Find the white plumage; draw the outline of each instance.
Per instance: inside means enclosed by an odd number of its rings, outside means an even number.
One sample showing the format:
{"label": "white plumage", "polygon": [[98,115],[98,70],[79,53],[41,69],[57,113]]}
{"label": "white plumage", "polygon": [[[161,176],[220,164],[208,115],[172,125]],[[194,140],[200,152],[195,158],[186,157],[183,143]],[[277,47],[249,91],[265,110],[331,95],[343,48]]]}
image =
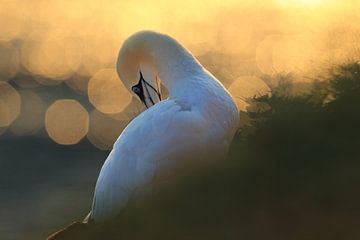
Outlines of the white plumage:
{"label": "white plumage", "polygon": [[[92,210],[90,217],[96,222],[110,219],[116,216],[127,203],[130,197],[141,187],[150,183],[156,176],[161,175],[166,170],[171,170],[175,165],[184,161],[195,161],[199,159],[219,157],[226,154],[230,143],[238,126],[239,116],[237,108],[230,95],[219,81],[205,69],[201,65],[191,54],[174,39],[166,35],[148,31],[144,31],[135,34],[125,41],[120,51],[117,64],[117,70],[121,79],[129,90],[133,92],[148,108],[132,121],[125,129],[115,143],[113,149],[106,160],[102,168],[96,185]],[[159,79],[169,91],[169,98],[160,102]]]}

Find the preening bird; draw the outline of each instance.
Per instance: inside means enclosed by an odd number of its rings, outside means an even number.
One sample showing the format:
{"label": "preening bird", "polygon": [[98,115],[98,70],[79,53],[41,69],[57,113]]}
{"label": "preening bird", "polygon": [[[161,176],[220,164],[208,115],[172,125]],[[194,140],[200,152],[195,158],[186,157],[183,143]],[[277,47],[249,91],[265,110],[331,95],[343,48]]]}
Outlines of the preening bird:
{"label": "preening bird", "polygon": [[[101,222],[116,217],[126,205],[130,197],[143,187],[152,182],[155,178],[172,169],[181,162],[225,156],[238,126],[239,114],[236,106],[230,94],[218,80],[199,63],[193,55],[174,39],[166,35],[150,31],[142,31],[131,36],[124,42],[117,59],[117,72],[127,89],[131,92],[145,105],[147,109],[130,122],[118,138],[100,171],[95,190],[92,209],[87,219],[97,222]],[[161,82],[169,92],[169,98],[162,100],[160,88]]]}

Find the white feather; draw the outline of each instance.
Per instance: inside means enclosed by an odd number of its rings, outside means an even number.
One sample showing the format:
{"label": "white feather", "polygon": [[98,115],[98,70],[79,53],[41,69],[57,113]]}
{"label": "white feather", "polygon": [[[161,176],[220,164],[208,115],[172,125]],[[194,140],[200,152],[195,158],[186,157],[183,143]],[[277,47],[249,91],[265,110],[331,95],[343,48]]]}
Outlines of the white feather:
{"label": "white feather", "polygon": [[91,218],[97,221],[103,221],[115,217],[126,205],[132,194],[140,187],[151,182],[155,176],[185,160],[194,161],[203,158],[221,156],[225,154],[237,128],[239,115],[235,104],[230,95],[218,80],[202,67],[191,54],[174,40],[167,36],[150,32],[143,32],[127,40],[128,45],[140,38],[148,40],[145,46],[145,53],[151,51],[154,65],[162,81],[169,90],[170,96],[169,98],[154,105],[142,113],[129,124],[118,138],[113,149],[102,167],[96,186]]}

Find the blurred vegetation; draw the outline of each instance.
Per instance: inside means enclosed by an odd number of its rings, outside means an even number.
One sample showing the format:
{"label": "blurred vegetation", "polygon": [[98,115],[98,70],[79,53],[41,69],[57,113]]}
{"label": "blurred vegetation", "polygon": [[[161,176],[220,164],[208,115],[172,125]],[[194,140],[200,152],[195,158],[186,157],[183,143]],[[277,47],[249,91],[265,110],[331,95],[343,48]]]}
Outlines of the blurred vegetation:
{"label": "blurred vegetation", "polygon": [[360,239],[358,224],[360,217],[360,196],[358,188],[360,181],[360,126],[360,64],[356,62],[333,67],[322,82],[314,82],[307,93],[295,95],[287,94],[293,85],[287,76],[271,87],[271,93],[251,99],[248,116],[250,120],[237,134],[233,143],[229,158],[225,161],[212,162],[205,166],[196,166],[182,172],[180,177],[175,178],[147,197],[145,201],[132,201],[115,221],[100,226],[80,227],[82,231],[75,231],[76,238],[69,237],[65,239],[258,239]]}
{"label": "blurred vegetation", "polygon": [[[109,238],[110,232],[121,239],[165,238],[250,239],[268,238],[273,239],[357,239],[358,207],[357,181],[358,137],[358,63],[335,66],[325,76],[315,77],[331,64],[338,64],[349,58],[358,58],[360,51],[358,46],[360,28],[359,1],[289,0],[252,1],[246,0],[212,0],[205,3],[193,1],[119,1],[115,0],[37,1],[1,0],[0,15],[0,168],[0,239],[40,239],[75,219],[84,217],[91,207],[93,191],[99,170],[114,142],[128,122],[143,110],[143,106],[128,94],[118,78],[114,67],[118,51],[123,41],[134,32],[145,29],[153,29],[173,36],[195,55],[204,66],[219,79],[234,97],[241,112],[241,131],[237,134],[228,160],[209,164],[205,169],[194,166],[142,202],[132,202],[115,223],[95,229],[81,230],[83,225],[74,228],[74,234],[93,234],[84,239]],[[317,79],[315,83],[309,83],[309,77]],[[249,100],[256,93],[258,97]]]}

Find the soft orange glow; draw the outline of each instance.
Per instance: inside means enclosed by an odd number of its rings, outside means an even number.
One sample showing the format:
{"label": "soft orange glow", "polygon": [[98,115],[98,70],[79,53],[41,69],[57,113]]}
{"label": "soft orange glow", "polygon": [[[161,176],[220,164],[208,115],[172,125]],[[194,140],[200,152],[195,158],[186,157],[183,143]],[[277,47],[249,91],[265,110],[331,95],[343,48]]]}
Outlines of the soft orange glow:
{"label": "soft orange glow", "polygon": [[321,56],[317,49],[319,49],[317,45],[316,39],[311,39],[309,35],[305,34],[294,34],[290,35],[283,35],[274,45],[272,49],[272,53],[273,67],[276,72],[298,72],[303,73],[313,65],[316,58],[316,56]]}
{"label": "soft orange glow", "polygon": [[326,0],[277,0],[278,4],[284,7],[317,7],[326,2]]}
{"label": "soft orange glow", "polygon": [[14,134],[19,135],[30,135],[35,133],[43,126],[45,110],[46,110],[44,103],[40,97],[32,91],[28,90],[23,90],[19,92],[21,97],[21,112],[18,118],[14,122],[11,126],[10,129]]}
{"label": "soft orange glow", "polygon": [[281,39],[281,35],[277,34],[272,34],[267,36],[266,36],[264,40],[261,41],[256,50],[256,60],[257,66],[261,71],[262,73],[267,74],[271,74],[275,72],[275,70],[273,66],[273,49],[275,44]]}
{"label": "soft orange glow", "polygon": [[81,94],[87,94],[88,89],[88,85],[89,79],[88,77],[81,76],[77,75],[79,76],[75,76],[67,80],[66,79],[66,84],[71,88],[77,92]]}
{"label": "soft orange glow", "polygon": [[18,50],[14,45],[9,42],[1,42],[0,40],[0,78],[4,80],[7,80],[11,78],[19,71],[20,63],[19,51]]}
{"label": "soft orange glow", "polygon": [[93,110],[90,115],[90,128],[87,137],[91,143],[92,143],[98,148],[103,150],[107,150],[111,149],[114,143],[122,131],[126,126],[128,122],[129,118],[124,114],[116,114],[116,116],[112,118],[96,110]]}
{"label": "soft orange glow", "polygon": [[37,55],[37,59],[40,72],[42,76],[47,77],[51,79],[65,79],[69,77],[77,68],[80,64],[81,56],[77,56],[81,53],[73,48],[68,49],[66,43],[63,39],[45,39],[41,44],[38,50]]}
{"label": "soft orange glow", "polygon": [[5,128],[10,125],[10,115],[8,107],[4,100],[0,99],[0,129]]}
{"label": "soft orange glow", "polygon": [[[337,1],[333,0],[273,0],[263,1],[241,0],[210,0],[205,2],[188,0],[170,1],[160,0],[154,1],[106,0],[102,1],[88,0],[66,1],[61,0],[37,1],[6,0],[1,2],[0,11],[0,82],[0,134],[9,128],[14,133],[20,135],[32,134],[44,125],[43,109],[53,98],[44,97],[38,89],[46,85],[60,85],[53,87],[69,91],[68,87],[88,99],[96,109],[91,116],[91,129],[87,136],[98,148],[109,149],[116,135],[120,133],[124,114],[143,111],[142,105],[130,104],[131,96],[122,84],[114,69],[117,55],[124,40],[134,32],[146,29],[167,33],[175,38],[195,55],[203,65],[215,75],[233,94],[239,109],[243,111],[247,111],[246,99],[258,94],[267,92],[268,88],[261,78],[280,73],[293,73],[295,81],[308,81],[323,72],[322,67],[340,63],[359,56],[360,24],[360,1],[354,0]],[[87,112],[78,104],[71,103],[70,112],[56,106],[70,100],[61,100],[60,103],[52,105],[47,112],[47,118],[55,116],[46,126],[50,136],[56,141],[63,144],[77,143],[87,132],[86,121]],[[113,131],[109,128],[103,128],[101,121],[106,122],[116,130],[114,135],[108,136],[103,131]],[[67,116],[75,126],[57,123],[56,119],[65,119]],[[78,111],[83,118],[77,120],[68,115]],[[79,126],[79,134],[73,129]]]}
{"label": "soft orange glow", "polygon": [[247,106],[249,105],[247,102],[247,98],[250,98],[254,96],[260,96],[269,93],[270,91],[269,87],[264,83],[264,81],[257,77],[253,76],[244,76],[239,78],[234,82],[232,83],[228,90],[232,95],[233,96],[236,103],[239,111],[246,111]]}
{"label": "soft orange glow", "polygon": [[[320,39],[327,35],[334,25],[340,24],[345,31],[354,33],[360,26],[356,10],[360,2],[353,0],[344,1],[326,0],[275,0],[263,1],[258,3],[250,0],[225,0],[221,1],[213,0],[207,1],[205,5],[201,2],[188,1],[122,1],[108,0],[104,2],[79,0],[73,2],[56,0],[45,3],[40,1],[34,2],[16,0],[3,2],[0,12],[0,40],[7,41],[18,38],[25,40],[21,45],[22,63],[30,72],[53,79],[63,79],[74,73],[84,76],[92,76],[101,69],[114,66],[117,53],[123,40],[132,33],[145,29],[151,29],[165,32],[172,35],[197,54],[212,51],[230,54],[240,54],[238,58],[243,58],[254,46],[261,36],[272,34],[303,34],[309,36],[313,39]],[[304,55],[313,50],[313,45],[296,40],[291,43],[298,49],[304,49]],[[330,49],[321,49],[321,52],[317,52],[310,56],[299,56],[305,65],[324,53]],[[288,71],[294,70],[286,65],[281,65],[280,69]],[[334,37],[342,40],[343,34]],[[326,46],[324,41],[321,47]],[[350,47],[344,50],[349,51]]]}
{"label": "soft orange glow", "polygon": [[90,102],[100,111],[104,113],[116,113],[120,112],[130,103],[131,99],[131,95],[119,79],[115,69],[103,69],[98,72],[90,79],[88,87],[88,93]]}
{"label": "soft orange glow", "polygon": [[18,116],[20,112],[20,105],[21,101],[20,96],[16,90],[9,84],[5,82],[1,81],[0,82],[0,127],[8,127]]}
{"label": "soft orange glow", "polygon": [[88,112],[84,109],[80,103],[75,100],[65,99],[63,100],[59,100],[54,103],[47,109],[45,119],[45,125],[47,132],[51,139],[60,144],[66,145],[75,144],[79,142],[87,133],[89,125],[89,119]]}

